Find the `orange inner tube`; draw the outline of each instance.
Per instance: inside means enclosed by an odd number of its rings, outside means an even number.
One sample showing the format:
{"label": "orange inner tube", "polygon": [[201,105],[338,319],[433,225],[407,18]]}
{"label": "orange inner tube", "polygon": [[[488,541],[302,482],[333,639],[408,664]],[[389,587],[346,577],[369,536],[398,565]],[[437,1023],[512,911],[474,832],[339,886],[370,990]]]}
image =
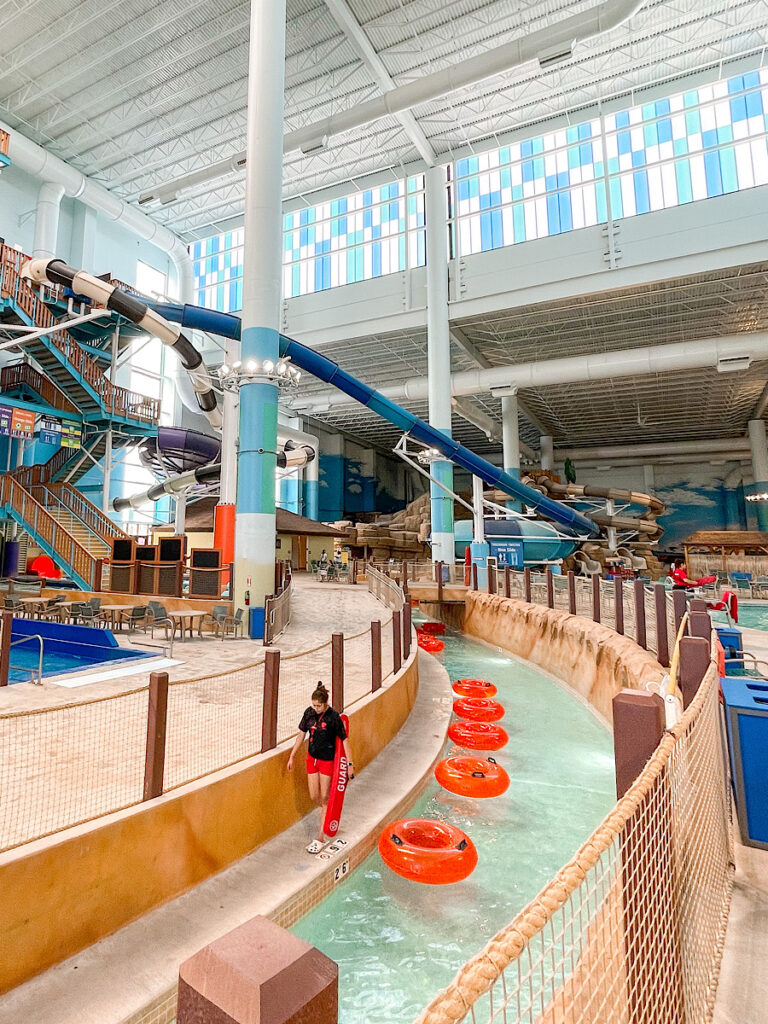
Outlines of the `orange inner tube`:
{"label": "orange inner tube", "polygon": [[417,627],[418,631],[426,633],[430,635],[440,635],[444,634],[446,629],[445,624],[438,622],[426,622],[421,624]]}
{"label": "orange inner tube", "polygon": [[494,697],[497,693],[497,687],[489,681],[471,678],[465,678],[454,681],[452,689],[460,696],[477,697]]}
{"label": "orange inner tube", "polygon": [[480,798],[488,798],[502,795],[509,786],[510,782],[507,772],[497,764],[493,758],[461,755],[448,758],[440,762],[435,769],[435,776],[439,784],[450,792],[464,796]]}
{"label": "orange inner tube", "polygon": [[455,743],[465,748],[479,750],[499,750],[508,743],[509,737],[506,731],[498,725],[488,722],[458,720],[448,727],[448,736]]}
{"label": "orange inner tube", "polygon": [[501,704],[494,700],[482,697],[463,697],[454,701],[453,710],[459,717],[475,721],[492,722],[499,720],[505,715],[505,709]]}
{"label": "orange inner tube", "polygon": [[444,642],[427,634],[417,633],[417,643],[422,649],[429,653],[438,653],[442,651],[445,646]]}
{"label": "orange inner tube", "polygon": [[477,865],[478,857],[476,848],[467,835],[459,829],[441,821],[428,819],[406,819],[393,822],[384,829],[379,837],[378,848],[383,861],[393,871],[408,879],[426,884],[451,884],[467,878]]}

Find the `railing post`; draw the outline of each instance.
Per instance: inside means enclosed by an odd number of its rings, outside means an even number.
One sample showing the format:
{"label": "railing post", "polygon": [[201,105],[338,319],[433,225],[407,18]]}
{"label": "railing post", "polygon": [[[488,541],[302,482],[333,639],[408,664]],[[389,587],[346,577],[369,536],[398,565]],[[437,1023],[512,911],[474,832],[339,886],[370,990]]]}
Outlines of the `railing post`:
{"label": "railing post", "polygon": [[11,612],[7,611],[3,611],[1,616],[0,627],[0,687],[7,686],[9,682],[10,656],[10,649],[12,633],[12,625],[13,617]]}
{"label": "railing post", "polygon": [[443,564],[442,560],[435,563],[435,567],[437,587],[437,599],[439,605],[443,602],[443,574],[442,570]]}
{"label": "railing post", "polygon": [[103,570],[105,559],[103,558],[97,558],[95,562],[94,569],[93,590],[99,593],[102,589],[102,584]]}
{"label": "railing post", "polygon": [[407,560],[402,560],[401,565],[401,586],[406,597],[408,593],[408,565]]}
{"label": "railing post", "polygon": [[392,637],[393,645],[393,670],[394,674],[400,671],[402,665],[401,642],[402,633],[401,618],[401,612],[394,610],[392,620],[393,633]]}
{"label": "railing post", "polygon": [[709,613],[705,611],[695,611],[691,610],[689,615],[688,626],[688,631],[691,637],[702,637],[709,641],[711,639],[712,625]]}
{"label": "railing post", "polygon": [[601,586],[600,588],[601,579],[600,574],[592,574],[592,617],[594,622],[601,623]]}
{"label": "railing post", "polygon": [[344,633],[333,633],[332,638],[332,688],[331,703],[335,710],[342,712],[344,708]]}
{"label": "railing post", "polygon": [[477,564],[473,563],[471,567],[472,573],[472,591],[478,591],[478,568]]}
{"label": "railing post", "polygon": [[614,597],[615,619],[615,631],[620,634],[624,635],[624,614],[623,591],[623,581],[621,576],[614,576]]}
{"label": "railing post", "polygon": [[505,579],[505,597],[509,599],[511,596],[511,573],[510,566],[505,566],[505,571],[504,575]]}
{"label": "railing post", "polygon": [[683,617],[687,611],[687,603],[686,592],[683,590],[673,590],[672,595],[674,613],[675,633],[675,637],[677,637]]}
{"label": "railing post", "polygon": [[554,586],[553,575],[551,567],[547,566],[545,574],[546,588],[547,606],[550,610],[554,608]]}
{"label": "railing post", "polygon": [[494,595],[497,593],[497,575],[495,566],[489,564],[487,570],[487,581],[488,593]]}
{"label": "railing post", "polygon": [[143,793],[143,801],[154,799],[162,794],[165,758],[168,696],[168,672],[154,672],[150,674],[145,765]]}
{"label": "railing post", "polygon": [[371,658],[372,692],[376,692],[382,686],[382,651],[381,624],[380,620],[375,620],[371,622]]}
{"label": "railing post", "polygon": [[407,660],[410,655],[411,645],[411,636],[412,616],[410,604],[406,602],[403,607],[402,612],[402,639],[403,659]]}
{"label": "railing post", "polygon": [[658,662],[664,667],[669,667],[668,636],[666,610],[666,592],[663,584],[657,583],[654,587],[657,649],[656,653]]}
{"label": "railing post", "polygon": [[645,586],[642,580],[634,580],[634,598],[635,620],[636,643],[644,649],[647,649],[646,615],[645,608]]}
{"label": "railing post", "polygon": [[524,582],[524,598],[527,603],[531,603],[532,594],[531,583],[531,571],[529,567],[525,567],[523,572]]}
{"label": "railing post", "polygon": [[[667,1024],[682,1024],[680,978],[680,950],[671,873],[660,872],[650,900],[645,877],[649,864],[668,863],[672,860],[669,797],[660,781],[627,822],[621,840],[624,939],[629,1019],[635,1024],[657,1024],[663,1018]],[[643,770],[662,739],[665,727],[664,703],[660,695],[622,689],[613,699],[614,746],[616,765],[616,789],[619,800],[626,793]],[[654,803],[655,823],[649,821]],[[657,938],[649,944],[649,934]]]}
{"label": "railing post", "polygon": [[570,615],[577,615],[576,582],[575,573],[572,569],[567,572],[568,588],[569,610]]}
{"label": "railing post", "polygon": [[703,678],[709,666],[711,658],[711,643],[707,638],[686,636],[681,639],[680,648],[678,682],[683,698],[683,707],[687,708],[695,696]]}
{"label": "railing post", "polygon": [[265,657],[264,670],[264,685],[263,700],[261,752],[273,749],[277,743],[278,701],[279,697],[280,650],[268,650]]}
{"label": "railing post", "polygon": [[352,562],[352,574],[351,583],[356,586],[357,582],[357,559],[353,557]]}

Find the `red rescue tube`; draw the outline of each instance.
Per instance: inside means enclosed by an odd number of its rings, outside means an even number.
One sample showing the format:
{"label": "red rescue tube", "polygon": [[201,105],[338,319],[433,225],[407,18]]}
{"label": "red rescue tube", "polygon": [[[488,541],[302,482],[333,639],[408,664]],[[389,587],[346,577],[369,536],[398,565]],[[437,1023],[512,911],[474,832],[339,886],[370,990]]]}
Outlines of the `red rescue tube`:
{"label": "red rescue tube", "polygon": [[426,884],[451,884],[465,879],[475,868],[478,858],[475,846],[466,834],[459,829],[439,820],[421,819],[406,819],[390,823],[379,836],[378,849],[384,863],[393,871],[408,879]]}
{"label": "red rescue tube", "polygon": [[[337,737],[335,744],[334,766],[332,771],[330,793],[323,825],[323,832],[332,839],[337,834],[346,790],[349,780],[349,768],[342,740]],[[349,720],[347,715],[341,714],[341,719],[344,725],[347,735],[349,735]]]}
{"label": "red rescue tube", "polygon": [[506,712],[501,704],[492,699],[480,697],[466,697],[455,700],[453,704],[453,710],[459,717],[476,721],[493,722],[502,718]]}
{"label": "red rescue tube", "polygon": [[465,678],[454,681],[452,689],[460,696],[475,697],[494,697],[497,693],[497,689],[495,685],[488,681],[479,679],[469,678]]}
{"label": "red rescue tube", "polygon": [[420,648],[426,651],[426,652],[435,654],[441,652],[445,646],[444,642],[426,634],[420,633],[417,632],[417,642]]}
{"label": "red rescue tube", "polygon": [[510,780],[505,770],[499,766],[493,758],[461,755],[448,758],[440,762],[435,769],[435,776],[439,784],[448,791],[459,795],[480,798],[490,798],[503,794],[509,786]]}
{"label": "red rescue tube", "polygon": [[437,635],[441,635],[445,633],[446,628],[445,624],[438,622],[428,622],[420,624],[417,628],[417,630],[434,636]]}
{"label": "red rescue tube", "polygon": [[506,731],[495,723],[459,720],[451,724],[448,728],[448,736],[455,743],[465,748],[477,750],[499,750],[508,743],[509,737]]}

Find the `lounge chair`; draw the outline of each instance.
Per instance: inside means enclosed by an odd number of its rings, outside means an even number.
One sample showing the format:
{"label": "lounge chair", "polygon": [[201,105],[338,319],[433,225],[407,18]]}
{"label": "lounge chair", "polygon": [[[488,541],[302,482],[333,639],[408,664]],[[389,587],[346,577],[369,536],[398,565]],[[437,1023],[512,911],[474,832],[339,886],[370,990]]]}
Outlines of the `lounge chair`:
{"label": "lounge chair", "polygon": [[220,637],[223,640],[226,636],[230,635],[236,638],[242,636],[244,624],[243,620],[244,610],[239,607],[234,615],[226,615],[223,619],[217,620],[214,629],[215,635]]}
{"label": "lounge chair", "polygon": [[202,636],[202,632],[203,626],[210,626],[213,633],[216,634],[216,626],[220,623],[229,615],[229,605],[216,605],[211,612],[201,617],[198,626],[198,636]]}

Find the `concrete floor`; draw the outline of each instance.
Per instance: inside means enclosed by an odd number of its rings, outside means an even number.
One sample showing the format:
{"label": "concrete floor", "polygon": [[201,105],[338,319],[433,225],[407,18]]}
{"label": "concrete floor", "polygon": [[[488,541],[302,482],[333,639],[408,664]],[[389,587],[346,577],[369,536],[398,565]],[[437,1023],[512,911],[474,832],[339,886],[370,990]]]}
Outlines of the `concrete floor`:
{"label": "concrete floor", "polygon": [[126,1024],[138,1019],[143,1009],[157,1005],[157,1015],[146,1015],[155,1024],[172,1020],[172,998],[177,984],[179,964],[205,945],[258,914],[296,919],[313,904],[302,898],[315,887],[315,901],[333,886],[334,868],[348,858],[354,868],[371,850],[382,827],[408,809],[440,754],[451,715],[451,690],[447,673],[434,657],[419,653],[420,684],[416,704],[403,729],[350,786],[339,836],[348,844],[328,861],[310,856],[304,850],[317,829],[314,813],[221,873],[0,998],[0,1024]]}

